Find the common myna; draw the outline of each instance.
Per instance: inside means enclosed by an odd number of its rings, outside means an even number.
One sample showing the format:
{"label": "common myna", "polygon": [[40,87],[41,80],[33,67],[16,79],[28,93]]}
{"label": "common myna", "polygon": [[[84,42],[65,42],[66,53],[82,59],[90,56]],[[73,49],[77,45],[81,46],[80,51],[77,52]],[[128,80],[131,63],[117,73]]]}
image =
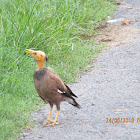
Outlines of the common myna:
{"label": "common myna", "polygon": [[[47,122],[42,124],[45,126],[54,126],[55,124],[59,124],[56,122],[60,109],[60,104],[62,101],[66,101],[74,106],[78,108],[81,108],[79,104],[75,101],[74,97],[77,97],[71,90],[61,79],[56,73],[54,70],[48,67],[44,67],[44,64],[46,60],[47,62],[47,57],[45,53],[41,51],[36,51],[29,49],[27,49],[26,52],[30,54],[34,57],[37,62],[38,67],[37,68],[34,72],[34,84],[35,88],[42,100],[49,103],[51,108],[48,118]],[[50,120],[53,107],[54,103],[56,105],[57,109],[57,113],[54,121]]]}

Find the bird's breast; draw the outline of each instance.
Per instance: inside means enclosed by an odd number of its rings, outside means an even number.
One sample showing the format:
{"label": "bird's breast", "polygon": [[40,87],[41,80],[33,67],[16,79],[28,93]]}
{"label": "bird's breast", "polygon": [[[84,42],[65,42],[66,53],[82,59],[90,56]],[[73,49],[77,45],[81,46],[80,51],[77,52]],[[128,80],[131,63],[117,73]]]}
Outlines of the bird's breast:
{"label": "bird's breast", "polygon": [[46,70],[47,69],[43,68],[39,70],[35,70],[34,73],[34,80],[36,80],[40,81],[46,74]]}

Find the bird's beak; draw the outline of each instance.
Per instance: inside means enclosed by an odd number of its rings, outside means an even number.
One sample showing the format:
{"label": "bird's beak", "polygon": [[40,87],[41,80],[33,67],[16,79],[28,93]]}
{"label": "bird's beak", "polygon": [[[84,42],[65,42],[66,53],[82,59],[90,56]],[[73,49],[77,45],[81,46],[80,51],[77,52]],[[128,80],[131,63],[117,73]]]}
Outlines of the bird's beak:
{"label": "bird's beak", "polygon": [[36,53],[38,52],[30,49],[26,49],[26,52],[32,55],[36,60],[40,60],[41,59],[41,55],[40,57],[39,53]]}
{"label": "bird's beak", "polygon": [[30,49],[26,49],[26,52],[32,55],[34,55],[32,54],[36,51]]}

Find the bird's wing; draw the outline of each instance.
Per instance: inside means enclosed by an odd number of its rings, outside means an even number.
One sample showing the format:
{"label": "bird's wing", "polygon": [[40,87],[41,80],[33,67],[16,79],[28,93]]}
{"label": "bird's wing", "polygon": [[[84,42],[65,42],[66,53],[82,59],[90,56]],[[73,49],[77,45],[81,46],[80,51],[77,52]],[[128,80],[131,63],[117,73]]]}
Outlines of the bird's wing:
{"label": "bird's wing", "polygon": [[65,83],[64,84],[67,88],[67,89],[71,95],[77,98],[78,98],[71,90]]}
{"label": "bird's wing", "polygon": [[77,97],[71,90],[61,79],[57,74],[55,74],[57,73],[52,70],[50,74],[50,78],[54,81],[55,81],[53,86],[56,86],[53,88],[55,88],[58,90],[56,91],[68,97],[75,96],[73,97]]}

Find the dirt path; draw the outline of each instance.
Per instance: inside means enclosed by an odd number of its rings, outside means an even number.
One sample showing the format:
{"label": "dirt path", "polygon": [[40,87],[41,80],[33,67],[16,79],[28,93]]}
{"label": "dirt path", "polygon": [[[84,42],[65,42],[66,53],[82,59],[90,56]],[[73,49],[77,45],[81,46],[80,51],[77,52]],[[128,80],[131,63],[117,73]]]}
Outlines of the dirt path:
{"label": "dirt path", "polygon": [[[78,101],[82,108],[83,109],[79,110],[66,103],[61,103],[61,111],[58,120],[61,124],[54,127],[42,127],[41,123],[46,121],[50,108],[47,104],[44,109],[39,110],[33,114],[33,118],[35,126],[32,131],[24,132],[22,140],[71,140],[106,140],[113,140],[117,139],[122,140],[136,140],[140,139],[140,74],[140,34],[138,34],[132,42],[127,44],[114,47],[111,47],[100,54],[96,62],[91,65],[96,66],[88,72],[83,73],[81,79],[76,83],[70,85],[71,89],[79,96]],[[124,0],[116,12],[113,18],[126,18],[128,19],[137,20],[137,22],[130,24],[131,27],[140,28],[140,0]],[[55,108],[52,116],[55,117],[56,112]],[[120,118],[117,123],[115,118]]]}

